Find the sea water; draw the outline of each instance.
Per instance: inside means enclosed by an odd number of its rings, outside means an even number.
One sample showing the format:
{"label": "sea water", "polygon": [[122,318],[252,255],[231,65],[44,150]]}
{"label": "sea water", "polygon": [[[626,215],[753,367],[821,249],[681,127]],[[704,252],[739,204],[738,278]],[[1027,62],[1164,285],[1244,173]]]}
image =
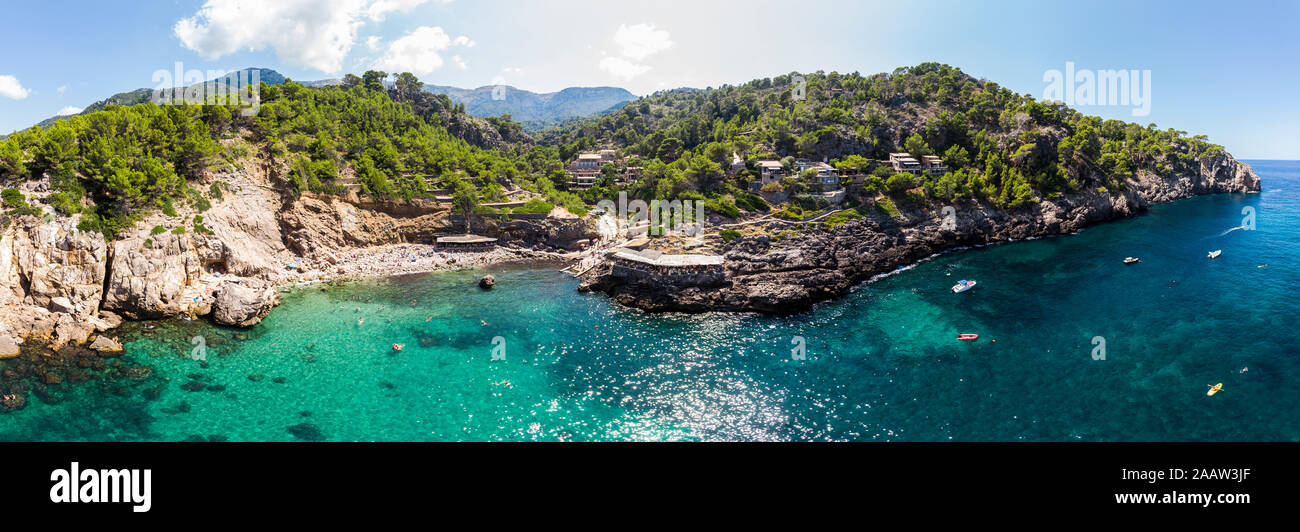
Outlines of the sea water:
{"label": "sea water", "polygon": [[[1153,207],[1146,215],[1091,227],[1078,234],[962,250],[934,258],[791,318],[727,313],[654,315],[620,307],[599,294],[579,294],[576,281],[551,266],[505,267],[293,289],[265,321],[246,332],[177,319],[122,328],[126,363],[151,366],[154,376],[140,383],[64,382],[56,405],[31,397],[28,408],[0,416],[0,440],[164,440],[296,441],[554,440],[993,440],[1108,441],[1235,440],[1300,441],[1300,361],[1295,284],[1300,278],[1300,161],[1252,161],[1263,182],[1262,193],[1205,196]],[[977,287],[959,295],[949,289],[959,279],[977,280]],[[486,272],[497,277],[496,289],[483,291],[474,284]],[[962,332],[981,335],[974,343],[955,340]],[[1223,392],[1207,397],[1208,386],[1222,382]],[[1139,264],[1123,265],[1125,256],[1141,257]]]}

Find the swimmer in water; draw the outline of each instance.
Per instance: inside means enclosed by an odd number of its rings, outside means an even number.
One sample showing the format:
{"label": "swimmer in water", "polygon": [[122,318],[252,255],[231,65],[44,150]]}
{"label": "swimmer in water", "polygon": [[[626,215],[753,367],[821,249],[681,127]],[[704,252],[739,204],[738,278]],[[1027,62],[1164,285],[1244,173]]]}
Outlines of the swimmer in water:
{"label": "swimmer in water", "polygon": [[1245,374],[1248,370],[1248,367],[1244,367],[1238,372],[1241,373]]}
{"label": "swimmer in water", "polygon": [[364,318],[363,317],[359,317],[357,321],[357,325],[359,326],[363,325],[364,322]]}

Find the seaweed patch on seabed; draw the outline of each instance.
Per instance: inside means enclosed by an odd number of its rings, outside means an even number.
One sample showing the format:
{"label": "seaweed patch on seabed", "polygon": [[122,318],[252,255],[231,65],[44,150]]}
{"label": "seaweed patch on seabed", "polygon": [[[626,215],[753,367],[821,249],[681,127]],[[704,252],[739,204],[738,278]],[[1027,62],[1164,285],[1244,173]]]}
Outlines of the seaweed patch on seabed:
{"label": "seaweed patch on seabed", "polygon": [[[68,346],[55,351],[35,344],[24,346],[19,357],[0,362],[0,417],[19,416],[27,418],[23,423],[0,423],[0,441],[103,441],[156,439],[159,435],[151,429],[155,418],[150,415],[150,403],[165,394],[166,379],[157,376],[151,366],[137,364],[128,356],[102,354],[82,347]],[[88,409],[80,405],[95,405]]]}
{"label": "seaweed patch on seabed", "polygon": [[202,336],[206,357],[225,358],[237,352],[241,343],[257,338],[267,333],[266,327],[255,327],[248,329],[223,328],[204,320],[169,319],[156,321],[128,322],[115,331],[129,344],[142,339],[163,345],[134,351],[153,356],[191,356],[196,345],[193,339],[197,336]]}

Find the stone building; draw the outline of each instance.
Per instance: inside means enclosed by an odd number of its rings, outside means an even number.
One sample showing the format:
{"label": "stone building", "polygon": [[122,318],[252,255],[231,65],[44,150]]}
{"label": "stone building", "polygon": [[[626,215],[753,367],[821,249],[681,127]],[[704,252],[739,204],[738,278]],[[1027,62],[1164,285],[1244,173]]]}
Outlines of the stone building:
{"label": "stone building", "polygon": [[443,250],[452,251],[490,251],[495,248],[497,239],[488,237],[470,234],[463,235],[445,236],[436,238],[436,247]]}
{"label": "stone building", "polygon": [[663,283],[684,286],[705,286],[723,284],[726,280],[723,257],[714,255],[683,254],[679,255],[670,255],[652,250],[637,251],[632,249],[622,248],[612,252],[609,257],[611,261],[611,276],[631,280],[651,280]]}

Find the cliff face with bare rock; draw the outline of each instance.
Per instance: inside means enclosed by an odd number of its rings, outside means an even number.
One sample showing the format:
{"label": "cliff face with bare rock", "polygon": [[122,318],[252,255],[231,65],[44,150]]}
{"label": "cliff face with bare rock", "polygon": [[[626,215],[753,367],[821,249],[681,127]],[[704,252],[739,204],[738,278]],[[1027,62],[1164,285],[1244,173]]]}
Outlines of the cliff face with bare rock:
{"label": "cliff face with bare rock", "polygon": [[[78,217],[59,217],[46,208],[44,217],[18,216],[0,235],[0,358],[15,357],[24,338],[58,348],[67,344],[81,344],[129,319],[157,319],[175,316],[208,316],[217,324],[239,327],[255,326],[279,303],[278,286],[297,282],[330,279],[341,258],[378,246],[429,241],[437,235],[460,230],[464,223],[450,224],[448,209],[432,202],[351,203],[335,196],[287,195],[266,174],[257,160],[246,160],[210,175],[228,186],[223,198],[201,214],[203,230],[196,229],[193,211],[172,218],[156,213],[110,243],[99,234],[76,230]],[[474,231],[502,238],[502,243],[517,247],[560,246],[595,235],[583,219],[526,221],[475,220]],[[23,184],[29,196],[39,202],[48,187],[40,181]]]}
{"label": "cliff face with bare rock", "polygon": [[78,232],[71,223],[41,223],[29,217],[12,224],[0,237],[0,307],[6,310],[0,318],[0,338],[9,337],[0,343],[12,342],[25,337],[47,339],[58,345],[70,342],[82,342],[97,330],[107,329],[112,322],[99,317],[106,270],[107,246],[101,237]]}
{"label": "cliff face with bare rock", "polygon": [[795,237],[778,241],[765,236],[735,238],[723,246],[728,283],[717,288],[681,287],[646,281],[628,282],[610,275],[608,268],[598,268],[589,273],[580,289],[604,292],[621,304],[650,311],[748,311],[775,314],[802,312],[816,303],[844,295],[850,288],[877,275],[956,247],[1072,233],[1094,223],[1137,215],[1152,205],[1204,194],[1259,192],[1260,180],[1249,166],[1223,154],[1202,165],[1199,173],[1167,179],[1143,173],[1121,193],[1089,192],[1062,196],[1006,211],[982,202],[966,201],[955,204],[956,228],[945,228],[939,210],[904,210],[905,221],[879,215],[839,225],[831,230],[804,230]]}

